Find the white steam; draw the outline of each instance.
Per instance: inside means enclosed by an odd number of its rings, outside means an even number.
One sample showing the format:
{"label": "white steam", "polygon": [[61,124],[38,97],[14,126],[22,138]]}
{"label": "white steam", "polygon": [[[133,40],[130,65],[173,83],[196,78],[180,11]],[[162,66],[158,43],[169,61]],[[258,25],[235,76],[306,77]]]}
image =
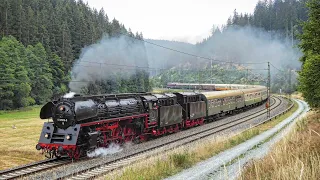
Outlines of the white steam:
{"label": "white steam", "polygon": [[76,93],[75,92],[71,92],[70,90],[70,92],[64,95],[63,97],[66,98],[73,98]]}
{"label": "white steam", "polygon": [[98,148],[91,152],[87,153],[87,156],[91,158],[93,157],[104,156],[117,153],[122,151],[123,150],[120,146],[120,145],[112,143],[113,144],[110,144],[108,148],[103,148],[105,147]]}
{"label": "white steam", "polygon": [[126,36],[123,36],[111,38],[104,36],[100,41],[95,44],[89,46],[82,49],[80,57],[74,64],[72,68],[71,76],[72,80],[69,84],[69,88],[73,91],[79,93],[82,87],[86,87],[89,83],[102,80],[113,79],[120,76],[123,78],[125,78],[136,73],[136,70],[143,70],[136,67],[146,67],[146,70],[148,70],[148,63],[146,54],[143,42]]}
{"label": "white steam", "polygon": [[[270,62],[279,68],[290,66],[292,68],[300,68],[300,64],[299,59],[302,54],[299,48],[294,47],[296,42],[292,44],[291,40],[287,39],[279,38],[279,35],[273,32],[268,32],[262,29],[249,27],[232,27],[225,30],[222,33],[218,31],[213,34],[208,40],[198,46],[199,54],[219,60],[227,61],[231,61],[237,63],[253,62],[257,63],[264,62]],[[266,63],[262,66],[266,67]]]}
{"label": "white steam", "polygon": [[[262,29],[251,27],[229,27],[221,32],[217,31],[203,42],[195,45],[186,43],[160,40],[147,40],[156,44],[188,53],[221,61],[231,61],[237,64],[249,62],[261,63],[262,62],[270,62],[280,69],[291,68],[296,69],[300,68],[301,64],[299,60],[302,54],[299,48],[296,47],[297,42],[295,40],[292,45],[291,39],[283,39],[280,35],[275,32],[268,32]],[[149,64],[151,68],[169,68],[174,66],[178,68],[187,69],[194,69],[208,67],[210,64],[210,60],[190,56],[185,54],[179,53],[158,47],[151,44],[145,44],[148,56]],[[263,69],[267,68],[267,64],[263,64],[260,66],[257,65],[251,68]],[[222,62],[217,62],[213,61],[213,63],[220,63]]]}
{"label": "white steam", "polygon": [[[203,68],[210,66],[210,61],[174,51],[166,49],[125,36],[121,36],[114,38],[105,37],[97,43],[82,49],[80,57],[75,63],[72,68],[72,80],[69,85],[71,91],[80,92],[82,87],[87,87],[89,83],[98,80],[115,79],[117,82],[119,77],[125,79],[136,73],[136,70],[149,70],[149,74],[156,75],[160,73],[165,69],[174,67],[183,70],[189,70]],[[159,45],[187,53],[222,61],[231,61],[237,64],[249,62],[254,62],[259,63],[268,61],[280,69],[299,69],[301,65],[299,59],[302,54],[299,48],[295,47],[296,41],[293,45],[291,40],[281,38],[281,36],[275,32],[270,33],[262,29],[251,27],[229,27],[221,32],[217,31],[203,42],[196,45],[185,43],[161,40],[146,40]],[[261,65],[252,65],[248,68],[257,69],[264,69],[268,67],[265,63]]]}

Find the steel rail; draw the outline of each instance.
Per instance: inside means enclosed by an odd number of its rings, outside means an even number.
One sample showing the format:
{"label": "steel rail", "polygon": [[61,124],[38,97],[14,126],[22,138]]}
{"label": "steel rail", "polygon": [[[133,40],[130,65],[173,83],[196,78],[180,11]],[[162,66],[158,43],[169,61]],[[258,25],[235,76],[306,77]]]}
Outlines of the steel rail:
{"label": "steel rail", "polygon": [[[182,137],[162,144],[151,147],[147,147],[146,149],[130,154],[126,156],[117,158],[117,159],[97,165],[84,170],[80,170],[77,172],[58,178],[79,179],[89,179],[106,174],[106,173],[119,168],[144,158],[176,148],[180,146],[189,144],[193,142],[204,138],[231,128],[243,123],[247,122],[255,118],[265,114],[267,110],[263,109],[254,113],[235,120],[231,122],[225,123],[208,129],[190,134],[186,137]],[[274,101],[271,110],[275,109],[280,106],[282,102],[281,98],[273,97]]]}
{"label": "steel rail", "polygon": [[0,180],[8,179],[12,179],[27,175],[33,173],[56,167],[67,163],[71,161],[66,158],[62,158],[60,159],[55,158],[51,159],[48,159],[24,165],[1,171],[0,172]]}

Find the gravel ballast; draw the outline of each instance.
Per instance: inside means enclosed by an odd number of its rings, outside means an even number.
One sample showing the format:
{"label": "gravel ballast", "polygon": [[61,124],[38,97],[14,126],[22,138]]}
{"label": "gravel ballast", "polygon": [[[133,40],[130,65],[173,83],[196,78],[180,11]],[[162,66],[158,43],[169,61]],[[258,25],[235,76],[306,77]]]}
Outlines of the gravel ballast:
{"label": "gravel ballast", "polygon": [[[191,168],[187,169],[176,175],[171,177],[167,178],[168,180],[187,179],[224,179],[235,178],[239,173],[244,164],[253,158],[257,157],[261,157],[268,152],[268,148],[274,143],[277,138],[280,140],[282,133],[277,135],[281,136],[280,137],[276,136],[272,138],[272,140],[265,143],[257,148],[253,148],[268,139],[299,117],[301,113],[304,113],[308,111],[308,108],[305,102],[299,100],[295,100],[299,105],[299,109],[289,117],[277,125],[273,128],[243,143],[223,152],[204,161],[199,163]],[[238,157],[242,157],[242,161],[234,161],[237,162],[230,165],[227,164]],[[252,153],[247,152],[252,149]]]}

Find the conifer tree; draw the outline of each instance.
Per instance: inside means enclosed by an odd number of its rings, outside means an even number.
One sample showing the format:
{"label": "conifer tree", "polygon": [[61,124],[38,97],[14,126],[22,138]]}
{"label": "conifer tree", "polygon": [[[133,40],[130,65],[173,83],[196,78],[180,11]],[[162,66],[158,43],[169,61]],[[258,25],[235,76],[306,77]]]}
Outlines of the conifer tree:
{"label": "conifer tree", "polygon": [[317,0],[309,0],[307,4],[309,11],[309,17],[308,21],[303,24],[303,34],[299,37],[301,38],[301,42],[300,46],[304,54],[301,60],[303,62],[303,66],[300,75],[300,89],[307,102],[313,107],[319,108],[320,106],[320,57],[320,2]]}

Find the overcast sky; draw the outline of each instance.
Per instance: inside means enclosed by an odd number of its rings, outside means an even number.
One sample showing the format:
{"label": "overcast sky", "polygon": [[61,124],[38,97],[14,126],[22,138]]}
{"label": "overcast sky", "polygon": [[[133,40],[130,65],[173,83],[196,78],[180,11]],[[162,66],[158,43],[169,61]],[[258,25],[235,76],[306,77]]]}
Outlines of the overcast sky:
{"label": "overcast sky", "polygon": [[133,32],[139,31],[143,33],[144,38],[159,39],[174,40],[192,43],[199,41],[208,36],[213,25],[220,26],[226,23],[227,19],[231,15],[236,8],[239,13],[243,12],[252,13],[258,0],[83,0],[88,2],[89,6],[99,10],[103,7],[111,21],[114,17],[126,26],[126,28],[131,28]]}

